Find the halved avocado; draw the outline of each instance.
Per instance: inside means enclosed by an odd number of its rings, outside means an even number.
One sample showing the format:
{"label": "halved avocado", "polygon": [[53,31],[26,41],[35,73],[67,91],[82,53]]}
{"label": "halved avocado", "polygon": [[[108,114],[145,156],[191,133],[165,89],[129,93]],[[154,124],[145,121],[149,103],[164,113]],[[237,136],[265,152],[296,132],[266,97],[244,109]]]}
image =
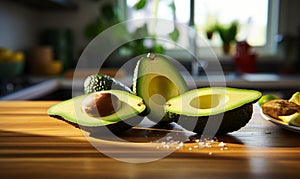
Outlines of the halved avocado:
{"label": "halved avocado", "polygon": [[164,106],[165,102],[170,99],[186,92],[188,89],[187,85],[182,76],[169,60],[164,56],[150,53],[145,56],[142,56],[138,62],[135,69],[133,83],[133,93],[142,98],[147,106],[147,110],[148,118],[155,122],[170,122],[171,120],[168,115],[165,115]]}
{"label": "halved avocado", "polygon": [[[147,107],[143,104],[143,100],[139,97],[124,91],[116,90],[108,90],[106,91],[95,92],[91,94],[87,94],[76,97],[59,103],[53,106],[48,109],[48,114],[53,117],[59,118],[64,120],[87,131],[94,133],[102,133],[106,128],[114,133],[118,133],[130,128],[138,124],[142,121],[142,117],[138,115],[143,112]],[[88,113],[82,109],[83,101],[87,98],[94,93],[103,94],[109,93],[117,97],[120,103],[119,107],[117,108],[115,112],[109,115],[100,117],[96,117]],[[107,105],[106,103],[102,105]]]}
{"label": "halved avocado", "polygon": [[212,126],[216,129],[216,134],[224,134],[230,132],[235,131],[247,124],[250,119],[252,115],[253,109],[252,103],[256,102],[261,96],[260,92],[253,90],[219,87],[212,87],[210,88],[201,88],[193,90],[171,99],[166,103],[165,110],[169,113],[173,114],[174,113],[180,115],[180,117],[177,122],[184,127],[194,132],[198,133],[202,133],[204,129],[207,124],[208,120],[217,120],[215,121],[209,121],[211,124],[215,122],[216,126]]}

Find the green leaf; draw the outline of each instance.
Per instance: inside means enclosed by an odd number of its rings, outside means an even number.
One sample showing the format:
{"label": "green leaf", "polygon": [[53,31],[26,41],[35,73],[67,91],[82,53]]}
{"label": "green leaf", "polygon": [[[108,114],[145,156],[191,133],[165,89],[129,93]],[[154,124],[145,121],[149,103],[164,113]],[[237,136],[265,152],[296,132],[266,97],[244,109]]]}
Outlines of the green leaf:
{"label": "green leaf", "polygon": [[131,34],[127,29],[126,24],[124,23],[120,24],[118,24],[118,28],[113,28],[113,31],[112,31],[115,37],[118,37],[116,38],[120,39],[128,41],[132,39]]}
{"label": "green leaf", "polygon": [[238,29],[238,23],[234,21],[234,22],[231,23],[230,26],[225,26],[218,24],[216,26],[216,30],[219,34],[221,39],[224,43],[229,43],[233,41],[235,41],[235,39]]}
{"label": "green leaf", "polygon": [[172,1],[169,5],[169,6],[171,9],[174,14],[176,10],[176,7],[174,1]]}
{"label": "green leaf", "polygon": [[84,29],[84,33],[85,35],[88,39],[92,39],[104,30],[104,28],[102,24],[97,22],[93,22],[95,23],[91,23],[87,25]]}
{"label": "green leaf", "polygon": [[147,0],[139,0],[134,6],[134,7],[136,10],[140,10],[140,9],[144,8],[147,2]]}
{"label": "green leaf", "polygon": [[102,6],[101,10],[103,17],[104,18],[109,21],[111,21],[114,17],[115,16],[114,12],[114,8],[112,4],[106,4]]}
{"label": "green leaf", "polygon": [[175,42],[177,42],[179,38],[180,33],[179,32],[178,28],[176,26],[173,31],[170,33],[169,32],[169,36],[171,39],[172,40]]}
{"label": "green leaf", "polygon": [[136,39],[136,38],[140,38],[143,37],[148,36],[148,31],[147,24],[144,24],[143,26],[136,29],[132,36]]}
{"label": "green leaf", "polygon": [[158,45],[158,44],[153,47],[153,52],[159,54],[163,54],[165,51],[163,46],[162,45]]}

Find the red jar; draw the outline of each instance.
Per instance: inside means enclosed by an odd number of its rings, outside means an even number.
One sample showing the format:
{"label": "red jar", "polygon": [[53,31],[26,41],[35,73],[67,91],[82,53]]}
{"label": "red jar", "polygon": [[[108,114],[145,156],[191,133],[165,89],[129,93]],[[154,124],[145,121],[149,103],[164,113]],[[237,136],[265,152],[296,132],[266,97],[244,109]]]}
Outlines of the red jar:
{"label": "red jar", "polygon": [[245,41],[240,41],[242,42],[237,42],[236,47],[236,51],[233,57],[239,72],[244,73],[254,73],[255,71],[255,66],[257,55],[251,51],[251,46]]}

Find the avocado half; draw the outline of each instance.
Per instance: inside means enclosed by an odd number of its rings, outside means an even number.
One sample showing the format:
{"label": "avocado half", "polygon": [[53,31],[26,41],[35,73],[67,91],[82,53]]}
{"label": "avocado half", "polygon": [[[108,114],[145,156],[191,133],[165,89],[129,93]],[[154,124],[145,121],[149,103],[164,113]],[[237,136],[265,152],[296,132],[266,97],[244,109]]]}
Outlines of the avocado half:
{"label": "avocado half", "polygon": [[108,93],[112,94],[117,97],[120,102],[120,107],[113,113],[107,116],[101,117],[96,117],[89,114],[82,110],[82,106],[83,102],[90,94],[83,95],[64,101],[52,106],[48,110],[48,114],[53,117],[61,119],[89,132],[94,133],[101,133],[107,129],[114,133],[118,133],[128,129],[134,126],[139,124],[143,118],[139,114],[143,112],[147,107],[143,104],[143,100],[139,97],[124,91],[116,90],[108,90],[106,91],[94,92],[97,93]]}
{"label": "avocado half", "polygon": [[171,122],[172,120],[169,115],[165,115],[164,106],[166,101],[179,95],[185,93],[188,89],[186,82],[178,71],[173,65],[167,57],[160,55],[152,53],[148,53],[147,55],[141,57],[138,62],[135,69],[134,73],[133,84],[133,93],[141,97],[144,101],[147,107],[147,117],[151,120],[155,122]]}
{"label": "avocado half", "polygon": [[202,133],[204,130],[209,120],[220,120],[215,123],[219,125],[213,126],[216,130],[216,134],[223,134],[235,131],[239,129],[247,124],[251,118],[253,111],[253,103],[257,101],[261,97],[261,93],[259,91],[224,87],[210,87],[205,88],[201,88],[189,91],[166,102],[165,111],[170,114],[176,114],[180,116],[177,121],[181,126],[187,129],[197,133]]}

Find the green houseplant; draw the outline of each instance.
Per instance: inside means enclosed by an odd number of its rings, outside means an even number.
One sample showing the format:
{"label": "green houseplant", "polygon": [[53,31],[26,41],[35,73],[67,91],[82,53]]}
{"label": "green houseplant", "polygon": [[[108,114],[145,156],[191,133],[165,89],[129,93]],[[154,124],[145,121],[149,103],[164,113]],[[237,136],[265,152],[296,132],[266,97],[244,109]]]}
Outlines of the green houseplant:
{"label": "green houseplant", "polygon": [[[129,32],[125,26],[123,30],[121,38],[132,39],[140,34],[147,34],[151,38],[146,38],[134,40],[127,43],[118,49],[116,53],[127,56],[132,56],[132,57],[150,52],[164,54],[165,50],[163,46],[157,42],[156,34],[149,34],[147,23],[144,24],[144,25],[138,28],[133,32]],[[116,3],[113,1],[109,1],[101,6],[99,9],[99,14],[100,16],[86,26],[84,30],[84,34],[87,39],[91,40],[104,30],[115,24],[122,22],[119,12],[117,9]],[[170,2],[169,7],[172,11],[174,19],[174,30],[168,34],[170,39],[176,42],[179,38],[179,30],[177,29],[175,21],[176,21],[175,12],[176,9],[174,1]],[[143,9],[146,7],[148,0],[140,0],[134,5],[134,9],[138,11]],[[155,0],[153,4],[154,14],[151,15],[156,19],[158,11],[159,0]],[[144,45],[146,40],[152,40],[151,46]]]}
{"label": "green houseplant", "polygon": [[223,50],[224,54],[228,54],[230,52],[230,48],[231,44],[232,43],[236,41],[236,38],[235,40],[238,30],[238,23],[237,21],[233,21],[228,25],[222,25],[218,23],[216,25],[215,30],[219,35],[222,41],[223,45]]}

